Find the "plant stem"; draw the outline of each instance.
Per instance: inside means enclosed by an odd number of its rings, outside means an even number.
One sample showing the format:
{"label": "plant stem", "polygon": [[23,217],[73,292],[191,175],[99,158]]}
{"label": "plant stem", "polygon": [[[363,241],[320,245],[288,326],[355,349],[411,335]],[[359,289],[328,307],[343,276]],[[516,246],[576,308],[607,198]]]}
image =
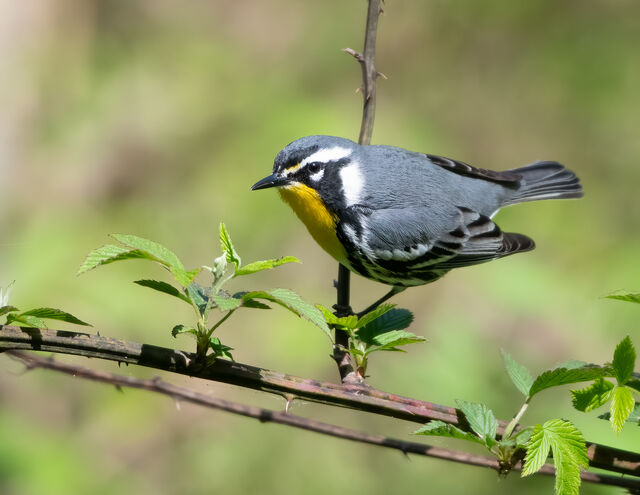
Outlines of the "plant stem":
{"label": "plant stem", "polygon": [[230,310],[217,322],[210,328],[208,332],[207,337],[210,338],[214,331],[223,323],[235,312],[237,308]]}
{"label": "plant stem", "polygon": [[527,398],[519,411],[507,425],[503,434],[503,439],[505,440],[509,439],[515,428],[519,422],[521,418],[526,411],[528,407],[530,398],[528,396]]}
{"label": "plant stem", "polygon": [[[370,144],[374,125],[376,102],[376,86],[377,72],[374,65],[378,19],[381,12],[381,0],[368,0],[368,6],[365,33],[364,49],[362,54],[350,49],[344,50],[352,55],[360,62],[362,73],[363,114],[358,143],[362,145]],[[344,331],[336,330],[333,357],[337,364],[342,382],[360,382],[362,381],[354,371],[349,354],[344,352],[341,348],[348,348],[348,336]],[[340,263],[338,273],[336,314],[341,317],[352,313],[349,303],[350,297],[350,271]]]}

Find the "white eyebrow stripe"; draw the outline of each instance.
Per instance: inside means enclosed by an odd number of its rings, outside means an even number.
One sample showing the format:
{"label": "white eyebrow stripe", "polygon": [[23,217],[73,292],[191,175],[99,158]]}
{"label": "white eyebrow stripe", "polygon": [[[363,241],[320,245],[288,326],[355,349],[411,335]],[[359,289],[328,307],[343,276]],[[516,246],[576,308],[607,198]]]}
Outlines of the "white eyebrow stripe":
{"label": "white eyebrow stripe", "polygon": [[351,155],[352,151],[350,149],[341,147],[333,147],[331,148],[325,148],[318,151],[309,156],[303,160],[300,165],[302,167],[309,163],[315,162],[326,163],[339,160]]}
{"label": "white eyebrow stripe", "polygon": [[360,202],[362,190],[364,185],[364,179],[358,162],[352,162],[351,164],[340,169],[339,174],[341,179],[346,202],[346,206],[351,206]]}

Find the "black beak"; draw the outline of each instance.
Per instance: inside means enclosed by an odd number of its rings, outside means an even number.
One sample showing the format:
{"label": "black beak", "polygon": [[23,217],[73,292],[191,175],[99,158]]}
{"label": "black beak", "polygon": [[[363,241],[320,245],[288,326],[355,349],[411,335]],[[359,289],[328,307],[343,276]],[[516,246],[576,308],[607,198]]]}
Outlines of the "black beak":
{"label": "black beak", "polygon": [[263,189],[280,186],[286,185],[289,181],[285,178],[278,177],[274,174],[266,177],[254,184],[251,188],[252,191],[255,190]]}

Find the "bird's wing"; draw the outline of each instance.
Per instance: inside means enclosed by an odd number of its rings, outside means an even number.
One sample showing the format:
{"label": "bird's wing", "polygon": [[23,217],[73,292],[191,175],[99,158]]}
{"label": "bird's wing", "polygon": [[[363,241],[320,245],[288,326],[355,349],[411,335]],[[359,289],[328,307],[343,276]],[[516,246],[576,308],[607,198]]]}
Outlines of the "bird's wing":
{"label": "bird's wing", "polygon": [[474,167],[466,163],[452,159],[435,155],[425,154],[431,163],[455,173],[463,176],[485,180],[503,185],[509,187],[517,187],[522,179],[521,175],[512,171],[493,171]]}
{"label": "bird's wing", "polygon": [[427,208],[375,210],[367,217],[367,245],[370,257],[374,258],[378,264],[392,270],[413,270],[426,269],[437,264],[438,269],[447,269],[480,263],[518,252],[533,249],[534,245],[533,241],[527,237],[519,234],[503,233],[497,225],[488,217],[465,207],[456,207],[456,214],[450,217],[438,216],[447,219],[440,225],[434,225],[433,216]]}

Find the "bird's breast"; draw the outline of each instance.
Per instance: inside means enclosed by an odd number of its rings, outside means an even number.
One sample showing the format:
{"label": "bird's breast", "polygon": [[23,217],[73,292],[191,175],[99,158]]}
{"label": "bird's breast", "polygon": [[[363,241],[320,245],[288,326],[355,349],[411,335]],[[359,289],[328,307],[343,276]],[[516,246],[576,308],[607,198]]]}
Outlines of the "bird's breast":
{"label": "bird's breast", "polygon": [[328,253],[338,261],[344,261],[346,258],[346,252],[336,235],[336,230],[337,216],[329,211],[318,193],[313,189],[301,183],[297,183],[284,187],[278,189],[279,193],[281,197],[292,209],[307,228],[309,232],[316,242]]}

